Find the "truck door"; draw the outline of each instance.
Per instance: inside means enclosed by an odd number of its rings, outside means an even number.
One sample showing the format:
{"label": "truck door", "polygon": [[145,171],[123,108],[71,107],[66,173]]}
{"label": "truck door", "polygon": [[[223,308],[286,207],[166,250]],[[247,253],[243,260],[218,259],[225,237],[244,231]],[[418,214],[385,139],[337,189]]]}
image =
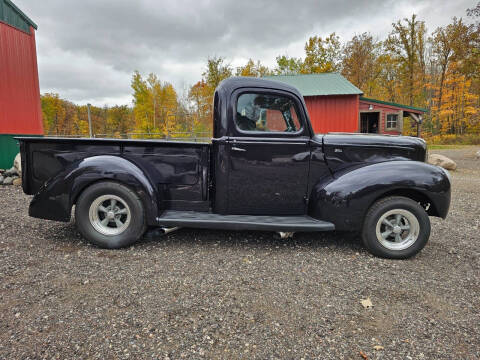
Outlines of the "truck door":
{"label": "truck door", "polygon": [[306,213],[306,198],[308,183],[310,150],[309,146],[310,134],[302,104],[295,96],[283,91],[254,89],[238,91],[233,94],[235,107],[233,118],[229,125],[231,136],[227,139],[228,163],[228,214],[275,215],[297,215]]}

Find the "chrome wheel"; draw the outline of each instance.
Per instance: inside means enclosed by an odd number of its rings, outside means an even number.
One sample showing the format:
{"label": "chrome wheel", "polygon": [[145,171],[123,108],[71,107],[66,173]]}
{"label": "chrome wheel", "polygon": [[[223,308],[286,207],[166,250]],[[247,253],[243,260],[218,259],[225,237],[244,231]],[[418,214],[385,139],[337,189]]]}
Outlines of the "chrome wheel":
{"label": "chrome wheel", "polygon": [[115,195],[102,195],[95,199],[91,204],[89,210],[89,221],[96,231],[104,235],[112,236],[121,234],[123,232],[128,228],[131,220],[131,212],[129,207],[123,199]]}
{"label": "chrome wheel", "polygon": [[403,250],[413,245],[418,238],[420,230],[419,222],[415,215],[409,211],[404,209],[394,209],[386,212],[379,218],[376,227],[376,236],[378,241],[386,248],[392,250]]}

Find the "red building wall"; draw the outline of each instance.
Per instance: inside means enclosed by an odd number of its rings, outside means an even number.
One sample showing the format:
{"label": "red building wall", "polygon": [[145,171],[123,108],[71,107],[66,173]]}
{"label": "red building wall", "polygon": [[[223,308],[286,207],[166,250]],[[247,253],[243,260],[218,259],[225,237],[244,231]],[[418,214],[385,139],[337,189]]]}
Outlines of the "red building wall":
{"label": "red building wall", "polygon": [[43,134],[43,129],[37,66],[36,53],[35,32],[32,26],[30,29],[30,34],[26,33],[0,21],[0,134]]}
{"label": "red building wall", "polygon": [[357,132],[359,129],[358,113],[359,101],[359,95],[332,95],[330,96],[309,96],[304,98],[310,117],[312,124],[315,133],[340,132]]}

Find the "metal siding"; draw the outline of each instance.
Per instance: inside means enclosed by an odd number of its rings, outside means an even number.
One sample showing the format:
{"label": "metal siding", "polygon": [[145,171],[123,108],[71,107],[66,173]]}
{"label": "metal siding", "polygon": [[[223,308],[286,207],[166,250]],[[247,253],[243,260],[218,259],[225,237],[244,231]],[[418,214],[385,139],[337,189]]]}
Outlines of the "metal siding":
{"label": "metal siding", "polygon": [[303,96],[314,96],[337,95],[358,95],[362,94],[362,91],[356,87],[340,74],[338,73],[323,73],[319,74],[306,74],[282,75],[266,76],[265,78],[276,81],[279,81],[288,84],[297,88]]}
{"label": "metal siding", "polygon": [[30,19],[10,0],[0,0],[0,22],[4,22],[21,30],[29,33],[30,29],[30,25],[37,29],[37,25]]}
{"label": "metal siding", "polygon": [[30,35],[4,23],[0,23],[0,134],[43,134],[43,129],[41,109],[36,54],[35,35],[32,27],[30,27]]}
{"label": "metal siding", "polygon": [[344,95],[342,96],[325,96],[305,97],[305,102],[309,113],[313,128],[315,133],[342,132],[358,132],[358,95]]}

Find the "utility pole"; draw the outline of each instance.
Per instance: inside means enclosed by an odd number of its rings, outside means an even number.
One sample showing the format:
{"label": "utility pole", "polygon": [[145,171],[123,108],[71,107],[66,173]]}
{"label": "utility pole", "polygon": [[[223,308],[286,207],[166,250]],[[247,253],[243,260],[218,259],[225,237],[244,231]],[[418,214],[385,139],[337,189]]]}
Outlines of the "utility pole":
{"label": "utility pole", "polygon": [[87,105],[88,120],[89,132],[89,137],[91,138],[93,137],[92,132],[91,115],[91,105],[89,102]]}
{"label": "utility pole", "polygon": [[155,130],[156,116],[156,97],[155,88],[154,86],[152,90],[153,94],[153,127]]}

